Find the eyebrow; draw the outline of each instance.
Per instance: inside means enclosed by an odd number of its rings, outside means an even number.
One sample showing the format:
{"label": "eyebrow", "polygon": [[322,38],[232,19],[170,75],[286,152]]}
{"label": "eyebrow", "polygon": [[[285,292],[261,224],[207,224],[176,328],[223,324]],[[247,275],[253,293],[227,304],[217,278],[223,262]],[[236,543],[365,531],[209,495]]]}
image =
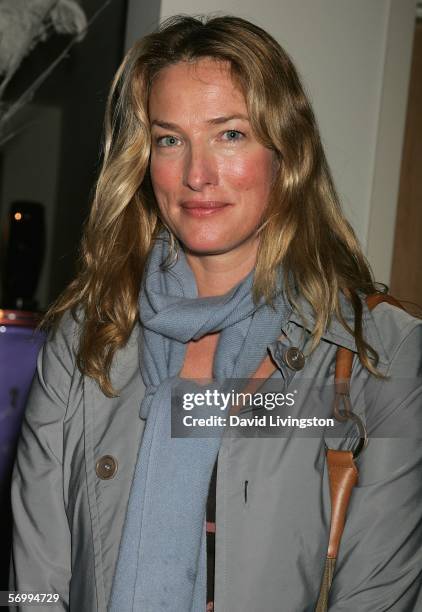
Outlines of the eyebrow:
{"label": "eyebrow", "polygon": [[[249,118],[245,115],[241,114],[235,114],[228,116],[222,116],[210,119],[206,121],[207,124],[212,125],[218,125],[223,124],[231,120],[235,119],[239,119],[244,120],[249,122]],[[163,121],[156,119],[151,122],[151,126],[156,125],[165,129],[179,130],[181,128],[177,124]]]}

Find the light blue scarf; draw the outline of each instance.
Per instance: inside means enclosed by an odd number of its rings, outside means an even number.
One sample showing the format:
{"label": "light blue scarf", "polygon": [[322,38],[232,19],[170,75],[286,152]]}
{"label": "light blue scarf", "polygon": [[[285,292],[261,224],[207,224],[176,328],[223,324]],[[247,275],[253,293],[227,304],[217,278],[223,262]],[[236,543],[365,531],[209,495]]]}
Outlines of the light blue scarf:
{"label": "light blue scarf", "polygon": [[209,482],[221,441],[221,437],[199,438],[171,438],[171,392],[178,380],[178,375],[183,365],[187,342],[198,339],[211,332],[221,331],[213,366],[214,377],[219,381],[229,378],[246,378],[254,372],[267,352],[267,346],[278,338],[282,324],[290,311],[280,293],[273,309],[262,302],[257,306],[253,303],[252,294],[253,271],[230,291],[222,296],[199,298],[194,276],[182,250],[175,264],[164,269],[161,265],[168,255],[168,242],[162,233],[152,250],[140,296],[139,306],[141,323],[140,362],[146,393],[142,402],[140,415],[146,422],[132,485],[109,608],[110,612],[204,612],[206,607],[206,550],[205,513]]}

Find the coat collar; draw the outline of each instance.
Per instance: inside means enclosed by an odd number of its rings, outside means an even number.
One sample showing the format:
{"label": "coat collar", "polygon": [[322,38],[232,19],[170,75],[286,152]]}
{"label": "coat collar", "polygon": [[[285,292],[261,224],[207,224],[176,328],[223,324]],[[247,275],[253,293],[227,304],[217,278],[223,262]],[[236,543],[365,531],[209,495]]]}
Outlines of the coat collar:
{"label": "coat collar", "polygon": [[[363,311],[362,315],[363,331],[363,336],[366,341],[378,354],[380,363],[389,363],[390,359],[373,316],[367,305],[365,300],[362,300]],[[333,315],[329,324],[323,334],[322,339],[332,343],[349,349],[356,353],[358,353],[354,337],[345,329],[337,317]],[[305,323],[295,309],[292,310],[288,321],[293,323],[311,332],[315,323],[315,318],[311,304],[301,296],[298,300],[298,304],[305,318]],[[354,320],[354,312],[350,303],[341,292],[340,295],[340,303],[342,312],[346,322],[353,328]]]}

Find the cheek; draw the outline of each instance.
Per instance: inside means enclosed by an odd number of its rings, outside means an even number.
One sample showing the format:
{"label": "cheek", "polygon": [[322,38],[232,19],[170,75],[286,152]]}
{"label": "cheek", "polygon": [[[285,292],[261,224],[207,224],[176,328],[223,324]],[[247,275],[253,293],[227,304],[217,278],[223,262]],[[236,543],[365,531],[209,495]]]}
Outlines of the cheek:
{"label": "cheek", "polygon": [[226,182],[230,184],[236,191],[258,197],[262,200],[262,196],[268,194],[273,176],[273,160],[271,151],[265,151],[259,154],[247,156],[248,157],[233,159],[228,165],[227,159],[221,169],[221,173],[225,176]]}
{"label": "cheek", "polygon": [[174,192],[174,189],[180,177],[180,172],[178,172],[174,165],[166,161],[158,161],[151,158],[150,172],[151,180],[154,191],[156,195],[166,196],[166,192]]}

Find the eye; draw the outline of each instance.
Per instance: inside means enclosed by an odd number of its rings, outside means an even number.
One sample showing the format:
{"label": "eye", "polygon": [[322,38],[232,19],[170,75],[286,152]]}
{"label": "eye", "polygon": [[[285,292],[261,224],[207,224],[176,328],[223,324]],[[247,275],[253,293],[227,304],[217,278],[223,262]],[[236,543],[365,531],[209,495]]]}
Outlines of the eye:
{"label": "eye", "polygon": [[158,147],[173,147],[177,145],[179,141],[180,140],[176,137],[172,135],[166,135],[164,136],[159,136],[155,138],[155,141]]}
{"label": "eye", "polygon": [[241,140],[245,137],[244,133],[237,130],[228,130],[223,133],[223,137],[227,137],[223,139],[234,142],[240,140]]}

